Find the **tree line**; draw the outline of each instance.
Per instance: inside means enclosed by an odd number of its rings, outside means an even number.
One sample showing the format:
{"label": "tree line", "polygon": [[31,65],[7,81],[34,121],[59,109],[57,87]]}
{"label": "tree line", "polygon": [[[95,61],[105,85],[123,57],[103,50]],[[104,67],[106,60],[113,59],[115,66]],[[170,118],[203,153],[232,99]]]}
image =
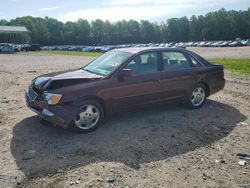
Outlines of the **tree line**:
{"label": "tree line", "polygon": [[63,23],[53,18],[46,17],[44,18],[27,16],[14,19],[9,21],[5,20],[0,20],[0,25],[15,26],[25,26],[29,32],[23,36],[23,41],[27,42],[38,43],[44,45],[60,45],[64,44],[79,45],[93,45],[116,44],[143,43],[181,42],[209,40],[229,40],[237,38],[245,39],[250,38],[250,7],[246,11],[236,11],[232,10],[228,11],[224,9],[197,16],[194,15],[189,18],[185,17],[177,18],[172,18],[160,23],[154,23],[144,20],[138,21],[132,20],[126,21],[124,20],[115,22],[105,21],[99,19],[89,22],[86,20],[80,19],[74,23],[70,21]]}

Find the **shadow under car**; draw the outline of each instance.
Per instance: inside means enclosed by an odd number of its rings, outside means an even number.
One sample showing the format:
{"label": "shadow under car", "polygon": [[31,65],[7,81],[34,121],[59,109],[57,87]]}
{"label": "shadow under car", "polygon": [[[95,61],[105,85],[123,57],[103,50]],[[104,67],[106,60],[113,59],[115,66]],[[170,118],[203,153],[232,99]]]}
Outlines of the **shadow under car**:
{"label": "shadow under car", "polygon": [[41,122],[38,116],[29,117],[17,123],[13,130],[13,137],[11,143],[11,152],[16,161],[17,166],[25,173],[28,178],[42,177],[48,174],[54,174],[60,169],[72,168],[87,165],[94,162],[119,162],[136,169],[140,168],[140,164],[161,160],[188,152],[207,145],[217,141],[228,135],[234,128],[237,122],[245,120],[245,116],[241,114],[239,110],[229,105],[210,100],[209,99],[205,106],[198,110],[190,110],[174,105],[158,105],[131,112],[122,113],[109,119],[96,131],[86,134],[75,134],[65,130],[51,126],[44,126]]}

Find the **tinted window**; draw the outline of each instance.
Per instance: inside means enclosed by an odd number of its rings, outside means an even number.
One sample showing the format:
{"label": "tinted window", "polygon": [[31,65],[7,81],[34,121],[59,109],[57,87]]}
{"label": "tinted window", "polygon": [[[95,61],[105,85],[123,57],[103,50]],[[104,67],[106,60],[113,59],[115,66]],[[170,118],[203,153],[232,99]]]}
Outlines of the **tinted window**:
{"label": "tinted window", "polygon": [[202,67],[202,65],[196,60],[192,57],[190,56],[192,66],[195,67]]}
{"label": "tinted window", "polygon": [[158,71],[158,58],[157,53],[146,53],[139,55],[134,58],[126,67],[132,70],[134,75],[139,75],[144,74],[153,73]]}
{"label": "tinted window", "polygon": [[189,61],[187,59],[182,53],[178,52],[173,52],[169,51],[171,52],[163,52],[163,64],[164,70],[169,71],[173,70],[177,70],[186,69],[190,67]]}

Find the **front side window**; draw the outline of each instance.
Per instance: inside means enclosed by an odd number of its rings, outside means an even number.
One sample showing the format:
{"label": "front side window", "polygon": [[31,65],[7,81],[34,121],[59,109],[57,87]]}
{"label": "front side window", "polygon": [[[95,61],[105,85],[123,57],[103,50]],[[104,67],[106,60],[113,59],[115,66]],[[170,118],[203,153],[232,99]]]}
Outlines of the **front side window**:
{"label": "front side window", "polygon": [[174,52],[168,51],[170,52],[163,52],[163,66],[165,71],[181,70],[184,69],[190,68],[190,64],[188,60],[182,53],[178,52]]}
{"label": "front side window", "polygon": [[141,75],[145,74],[154,73],[158,71],[158,57],[157,53],[153,52],[149,52],[151,53],[145,53],[137,56],[125,67],[132,70],[134,75]]}
{"label": "front side window", "polygon": [[131,56],[131,54],[129,53],[114,51],[110,51],[97,58],[89,64],[83,68],[84,70],[97,74],[103,75],[107,75],[114,71],[115,70]]}

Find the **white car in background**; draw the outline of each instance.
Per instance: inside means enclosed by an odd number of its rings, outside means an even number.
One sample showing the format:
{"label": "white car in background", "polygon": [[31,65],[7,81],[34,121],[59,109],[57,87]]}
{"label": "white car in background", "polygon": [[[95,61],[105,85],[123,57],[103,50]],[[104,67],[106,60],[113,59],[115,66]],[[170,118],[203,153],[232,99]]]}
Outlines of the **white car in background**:
{"label": "white car in background", "polygon": [[243,40],[241,41],[244,46],[250,46],[250,39],[245,39],[247,40]]}

